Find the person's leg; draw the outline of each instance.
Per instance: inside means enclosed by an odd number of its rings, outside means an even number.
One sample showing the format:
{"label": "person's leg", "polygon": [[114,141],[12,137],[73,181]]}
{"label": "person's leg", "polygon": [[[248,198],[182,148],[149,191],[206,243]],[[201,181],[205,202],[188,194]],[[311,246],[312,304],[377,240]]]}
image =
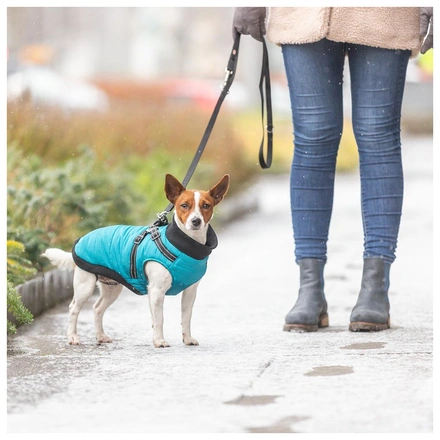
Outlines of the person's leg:
{"label": "person's leg", "polygon": [[284,330],[314,331],[319,327],[328,326],[327,305],[324,294],[323,270],[327,257],[327,241],[332,210],[336,159],[343,127],[342,82],[344,62],[344,44],[322,40],[316,43],[297,45],[286,45],[282,48],[290,95],[294,134],[294,153],[291,170],[290,183],[292,221],[295,244],[295,256],[300,268],[300,286],[298,298],[294,306],[286,316]]}
{"label": "person's leg", "polygon": [[390,264],[394,261],[402,208],[403,194],[403,179],[400,132],[401,108],[407,67],[410,51],[389,50],[359,45],[348,45],[353,111],[353,128],[358,147],[360,168],[362,212],[364,232],[364,267],[360,295],[350,317],[350,330],[380,330],[389,328],[389,306],[388,293]]}
{"label": "person's leg", "polygon": [[332,209],[336,159],[343,127],[342,82],[344,59],[344,44],[331,42],[325,39],[315,43],[296,45],[286,45],[282,47],[290,95],[294,134],[294,153],[291,170],[290,184],[292,221],[295,241],[295,255],[297,261],[306,258],[315,258],[326,261],[328,233]]}

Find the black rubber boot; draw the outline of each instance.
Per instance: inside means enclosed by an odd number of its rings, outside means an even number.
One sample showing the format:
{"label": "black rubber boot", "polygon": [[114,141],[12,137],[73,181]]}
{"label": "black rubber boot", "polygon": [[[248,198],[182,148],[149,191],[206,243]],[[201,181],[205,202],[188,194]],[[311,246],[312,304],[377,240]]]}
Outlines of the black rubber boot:
{"label": "black rubber boot", "polygon": [[388,295],[390,263],[385,262],[382,258],[365,258],[364,263],[361,287],[357,302],[351,313],[350,320],[349,330],[354,331],[378,331],[390,328],[390,307]]}
{"label": "black rubber boot", "polygon": [[327,303],[324,294],[324,281],[323,277],[324,265],[324,261],[312,258],[299,260],[300,272],[300,285],[298,297],[296,303],[286,316],[283,331],[308,332],[316,331],[321,327],[328,327],[329,323],[327,311]]}

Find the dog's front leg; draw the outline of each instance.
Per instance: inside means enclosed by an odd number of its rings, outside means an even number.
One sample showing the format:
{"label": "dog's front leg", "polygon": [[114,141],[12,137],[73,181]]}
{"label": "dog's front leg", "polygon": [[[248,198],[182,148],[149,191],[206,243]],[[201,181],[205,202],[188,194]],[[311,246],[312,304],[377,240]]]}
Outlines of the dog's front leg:
{"label": "dog's front leg", "polygon": [[192,338],[191,333],[191,321],[193,306],[195,301],[197,289],[199,283],[196,283],[184,290],[182,294],[181,308],[182,322],[182,333],[183,341],[185,345],[199,345],[196,339]]}
{"label": "dog's front leg", "polygon": [[156,348],[169,347],[169,344],[165,341],[163,331],[163,306],[166,292],[170,288],[172,281],[171,275],[169,273],[162,265],[156,262],[148,262],[145,271],[148,281],[149,279],[148,290],[149,302],[152,319],[153,337],[153,343]]}
{"label": "dog's front leg", "polygon": [[169,344],[165,341],[163,331],[163,305],[165,296],[165,292],[153,287],[154,288],[149,289],[149,301],[151,314],[152,318],[153,338],[153,345],[157,348],[169,347]]}

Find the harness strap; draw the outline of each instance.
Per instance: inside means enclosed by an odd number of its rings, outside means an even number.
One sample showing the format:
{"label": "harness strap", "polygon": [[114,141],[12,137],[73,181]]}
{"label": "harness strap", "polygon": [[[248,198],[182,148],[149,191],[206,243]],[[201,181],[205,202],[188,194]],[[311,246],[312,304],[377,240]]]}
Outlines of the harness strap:
{"label": "harness strap", "polygon": [[136,260],[137,256],[137,251],[139,246],[148,234],[150,234],[153,241],[157,247],[160,252],[169,260],[173,263],[178,257],[172,253],[164,244],[161,238],[160,232],[157,226],[153,225],[142,232],[142,233],[135,237],[130,255],[130,276],[133,278],[137,278]]}
{"label": "harness strap", "polygon": [[136,260],[138,247],[149,233],[149,228],[146,228],[142,233],[135,237],[133,244],[133,246],[130,253],[130,277],[134,279],[137,278]]}
{"label": "harness strap", "polygon": [[151,237],[161,253],[169,260],[173,263],[177,258],[177,256],[175,255],[170,251],[166,247],[163,242],[161,238],[161,236],[157,226],[152,226],[150,229]]}
{"label": "harness strap", "polygon": [[[263,132],[259,153],[259,160],[261,168],[266,169],[270,167],[272,162],[273,138],[272,108],[271,101],[271,93],[269,63],[268,54],[266,43],[263,36],[263,57],[260,81],[259,86],[261,101]],[[190,180],[203,153],[213,128],[223,102],[228,93],[236,74],[238,58],[240,38],[241,34],[237,32],[235,35],[233,46],[227,66],[225,70],[225,78],[221,93],[204,133],[198,148],[182,183],[185,189]],[[173,210],[174,205],[170,202],[163,212],[157,214],[158,218],[154,224],[156,226],[163,226],[169,224],[166,215]],[[267,133],[267,148],[266,159],[264,155],[265,130]],[[267,119],[266,130],[264,127],[264,104],[266,100],[266,113]]]}

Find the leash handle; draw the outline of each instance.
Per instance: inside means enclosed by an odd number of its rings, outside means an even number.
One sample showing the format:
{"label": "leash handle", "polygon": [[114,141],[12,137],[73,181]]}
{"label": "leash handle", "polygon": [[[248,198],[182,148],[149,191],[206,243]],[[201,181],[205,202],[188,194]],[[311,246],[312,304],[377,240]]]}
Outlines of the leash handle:
{"label": "leash handle", "polygon": [[[261,74],[259,87],[260,91],[261,100],[263,135],[260,146],[259,155],[259,160],[261,168],[266,169],[270,167],[272,162],[273,138],[272,112],[271,97],[270,77],[268,55],[267,47],[263,36],[263,57]],[[228,93],[236,74],[238,60],[239,48],[241,34],[236,32],[234,38],[234,42],[225,72],[224,82],[221,88],[222,91],[206,128],[204,134],[182,183],[182,185],[186,188],[203,153],[213,128],[223,102]],[[166,215],[171,212],[175,205],[170,202],[163,212],[157,214],[158,220],[153,224],[157,226],[163,226],[169,224]],[[267,131],[267,148],[266,159],[264,156],[264,151],[265,131]],[[267,121],[266,128],[264,126],[264,119],[265,101]]]}

